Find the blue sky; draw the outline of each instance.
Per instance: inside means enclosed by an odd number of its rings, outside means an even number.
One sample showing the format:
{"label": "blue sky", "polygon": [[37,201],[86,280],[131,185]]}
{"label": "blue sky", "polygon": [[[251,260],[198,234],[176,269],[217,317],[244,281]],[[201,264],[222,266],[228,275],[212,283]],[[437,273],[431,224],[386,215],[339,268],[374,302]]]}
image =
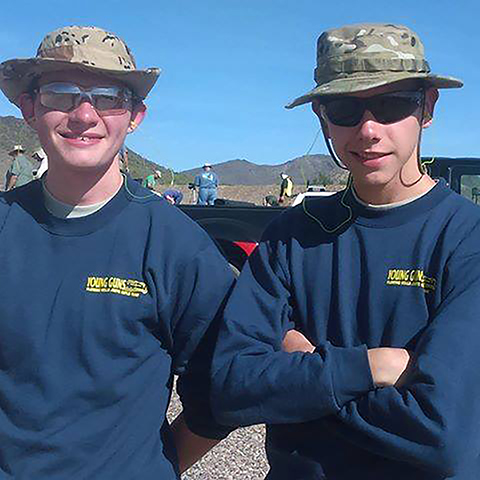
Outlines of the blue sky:
{"label": "blue sky", "polygon": [[[121,36],[132,49],[140,67],[159,66],[163,71],[148,101],[148,115],[141,127],[127,139],[127,145],[151,160],[179,171],[200,165],[205,161],[216,163],[236,158],[242,158],[260,164],[279,164],[306,153],[319,128],[308,105],[289,111],[283,107],[289,101],[313,87],[316,39],[323,30],[349,23],[370,22],[388,22],[408,25],[418,33],[424,42],[428,59],[434,73],[455,76],[465,81],[464,89],[442,91],[433,125],[424,135],[423,154],[441,156],[478,156],[478,124],[480,72],[480,53],[477,47],[480,7],[475,0],[396,1],[254,0],[187,0],[153,1],[87,0],[72,2],[53,0],[42,2],[17,0],[2,12],[1,60],[33,56],[45,33],[62,26],[74,24],[100,26]],[[19,111],[2,96],[0,100],[0,115],[19,115]],[[320,138],[311,153],[327,153]]]}

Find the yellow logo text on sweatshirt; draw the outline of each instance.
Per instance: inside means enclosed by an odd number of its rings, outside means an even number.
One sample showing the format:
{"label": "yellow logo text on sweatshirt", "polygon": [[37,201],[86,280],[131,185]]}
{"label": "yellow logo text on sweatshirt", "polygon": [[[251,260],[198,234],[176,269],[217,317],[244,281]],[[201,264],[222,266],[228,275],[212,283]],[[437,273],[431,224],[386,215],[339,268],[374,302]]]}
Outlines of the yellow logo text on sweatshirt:
{"label": "yellow logo text on sweatshirt", "polygon": [[397,286],[418,287],[423,289],[427,292],[433,292],[436,288],[436,278],[426,276],[423,270],[417,269],[388,269],[386,284],[389,285]]}
{"label": "yellow logo text on sweatshirt", "polygon": [[94,293],[111,293],[123,295],[131,297],[139,297],[140,295],[144,295],[148,293],[147,285],[141,281],[133,279],[124,279],[112,276],[88,276],[86,283],[85,290]]}

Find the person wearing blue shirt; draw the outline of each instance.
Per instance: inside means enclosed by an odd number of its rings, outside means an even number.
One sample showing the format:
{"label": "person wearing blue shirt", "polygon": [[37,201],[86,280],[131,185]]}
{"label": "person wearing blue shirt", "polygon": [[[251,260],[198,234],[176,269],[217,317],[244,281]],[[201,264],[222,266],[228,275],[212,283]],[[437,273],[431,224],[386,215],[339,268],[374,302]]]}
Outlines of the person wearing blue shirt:
{"label": "person wearing blue shirt", "polygon": [[[20,480],[111,479],[178,480],[181,472],[230,431],[214,421],[210,408],[208,373],[218,314],[233,282],[233,273],[208,235],[177,208],[119,171],[117,155],[127,136],[141,124],[146,112],[144,101],[160,74],[158,68],[137,69],[132,52],[118,36],[96,27],[69,26],[50,33],[42,41],[34,58],[8,60],[0,64],[0,88],[9,100],[19,107],[27,123],[35,130],[50,162],[44,177],[0,196],[0,371],[0,477]],[[183,411],[170,426],[165,416],[171,395],[174,374],[178,376],[177,388],[183,405]]]}
{"label": "person wearing blue shirt", "polygon": [[360,24],[328,30],[318,38],[316,88],[292,102],[289,107],[310,103],[319,120],[332,157],[351,173],[347,189],[329,197],[307,198],[275,219],[247,263],[226,306],[212,365],[212,408],[220,422],[232,427],[267,422],[266,450],[270,467],[267,480],[374,479],[405,480],[475,480],[480,472],[480,321],[480,208],[449,189],[443,180],[433,181],[420,162],[421,131],[430,126],[439,89],[462,87],[459,79],[431,74],[419,36],[406,27],[389,24]]}
{"label": "person wearing blue shirt", "polygon": [[213,205],[217,197],[217,191],[219,182],[217,174],[212,170],[212,165],[209,163],[205,163],[202,168],[203,172],[197,175],[194,180],[194,184],[198,191],[197,205]]}
{"label": "person wearing blue shirt", "polygon": [[166,189],[162,194],[162,195],[167,201],[173,205],[178,205],[182,202],[183,198],[183,193],[180,191],[176,189]]}

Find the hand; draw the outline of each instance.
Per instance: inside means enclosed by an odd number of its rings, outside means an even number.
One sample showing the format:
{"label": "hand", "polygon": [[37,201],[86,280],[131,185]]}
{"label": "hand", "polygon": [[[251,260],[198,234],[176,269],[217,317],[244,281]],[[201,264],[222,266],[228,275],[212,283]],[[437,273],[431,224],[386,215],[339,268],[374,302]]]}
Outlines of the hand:
{"label": "hand", "polygon": [[400,386],[404,383],[407,369],[411,358],[409,353],[406,349],[398,348],[383,347],[368,350],[368,358],[372,375],[375,385],[379,387],[396,386]]}
{"label": "hand", "polygon": [[315,346],[300,332],[294,329],[287,332],[283,340],[282,345],[282,349],[286,352],[290,353],[295,352],[300,352],[311,353],[315,350]]}

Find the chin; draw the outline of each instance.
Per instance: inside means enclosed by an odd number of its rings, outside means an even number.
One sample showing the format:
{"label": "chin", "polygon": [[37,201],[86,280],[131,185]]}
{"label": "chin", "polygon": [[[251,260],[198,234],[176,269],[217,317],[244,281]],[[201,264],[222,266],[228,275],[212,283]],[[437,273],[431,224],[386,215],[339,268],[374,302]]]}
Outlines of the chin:
{"label": "chin", "polygon": [[380,171],[374,171],[376,172],[371,172],[367,174],[363,174],[356,176],[352,174],[357,183],[365,186],[374,187],[382,187],[390,183],[392,179],[392,176]]}
{"label": "chin", "polygon": [[60,155],[64,164],[73,167],[80,169],[93,169],[101,167],[111,163],[111,162],[107,155],[103,155],[102,153],[85,150],[79,151],[73,149],[70,149],[60,152]]}

